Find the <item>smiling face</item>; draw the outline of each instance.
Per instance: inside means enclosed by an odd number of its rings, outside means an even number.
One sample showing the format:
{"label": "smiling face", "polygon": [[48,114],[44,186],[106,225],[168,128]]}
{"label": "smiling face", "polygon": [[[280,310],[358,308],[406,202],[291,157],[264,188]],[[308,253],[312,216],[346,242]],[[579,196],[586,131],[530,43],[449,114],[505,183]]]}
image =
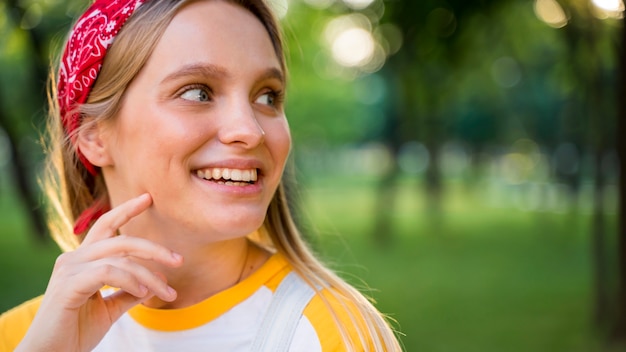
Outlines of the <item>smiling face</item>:
{"label": "smiling face", "polygon": [[261,227],[267,208],[280,181],[291,143],[288,125],[283,111],[284,73],[266,29],[254,15],[239,6],[221,1],[196,1],[182,8],[169,25],[146,64],[132,82],[125,93],[120,111],[112,121],[101,126],[100,136],[107,158],[100,162],[113,206],[142,193],[151,193],[155,206],[134,221],[132,231],[154,231],[169,234],[199,234],[213,241],[243,236]]}

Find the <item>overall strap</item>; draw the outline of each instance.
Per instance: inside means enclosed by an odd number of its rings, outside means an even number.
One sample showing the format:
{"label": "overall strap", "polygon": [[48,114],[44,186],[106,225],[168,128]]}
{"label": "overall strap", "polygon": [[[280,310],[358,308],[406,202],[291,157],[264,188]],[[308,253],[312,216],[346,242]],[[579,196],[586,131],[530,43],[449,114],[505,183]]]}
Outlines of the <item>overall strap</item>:
{"label": "overall strap", "polygon": [[274,294],[268,310],[263,320],[252,345],[251,351],[258,352],[286,352],[289,348],[297,326],[304,309],[316,292],[294,272],[290,272],[282,281],[277,288]]}

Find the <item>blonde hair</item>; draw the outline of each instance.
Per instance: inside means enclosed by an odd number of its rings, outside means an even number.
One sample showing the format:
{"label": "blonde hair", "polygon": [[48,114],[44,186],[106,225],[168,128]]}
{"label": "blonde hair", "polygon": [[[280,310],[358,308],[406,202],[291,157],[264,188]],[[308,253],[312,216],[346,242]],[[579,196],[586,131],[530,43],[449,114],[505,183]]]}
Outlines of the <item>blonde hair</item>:
{"label": "blonde hair", "polygon": [[[293,267],[312,287],[327,288],[342,310],[346,312],[355,327],[357,337],[339,322],[338,313],[325,296],[321,296],[333,315],[348,350],[401,351],[400,345],[386,319],[363,295],[318,261],[302,238],[291,216],[282,183],[270,203],[264,224],[254,240],[270,245],[287,259]],[[98,121],[114,118],[120,107],[125,90],[144,65],[165,30],[180,8],[191,2],[200,0],[151,0],[137,10],[120,31],[104,60],[101,71],[86,103],[79,107],[79,112]],[[65,136],[57,104],[53,78],[49,88],[50,114],[48,125],[47,155],[48,161],[43,180],[43,187],[50,205],[49,225],[53,237],[63,250],[72,250],[79,245],[83,237],[73,235],[73,225],[78,216],[95,202],[108,202],[108,195],[101,173],[93,177],[80,162],[70,136]],[[282,67],[286,71],[282,40],[278,22],[263,0],[226,0],[243,7],[255,15],[267,29]],[[79,128],[89,128],[88,123]]]}

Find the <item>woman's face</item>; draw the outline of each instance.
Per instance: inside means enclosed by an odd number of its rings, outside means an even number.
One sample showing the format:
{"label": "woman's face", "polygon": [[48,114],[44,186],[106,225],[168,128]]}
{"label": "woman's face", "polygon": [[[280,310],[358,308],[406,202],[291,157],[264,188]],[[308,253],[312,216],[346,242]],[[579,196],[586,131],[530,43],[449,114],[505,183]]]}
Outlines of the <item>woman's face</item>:
{"label": "woman's face", "polygon": [[178,234],[211,234],[210,240],[220,240],[244,235],[257,229],[263,222],[268,206],[279,183],[290,148],[291,140],[282,102],[285,87],[284,74],[266,29],[256,17],[242,7],[221,1],[197,1],[186,6],[174,17],[143,69],[128,87],[119,113],[110,125],[105,125],[103,135],[111,163],[102,167],[106,182],[114,206],[129,198],[146,192],[152,195],[154,206],[135,220],[132,231],[148,229]]}

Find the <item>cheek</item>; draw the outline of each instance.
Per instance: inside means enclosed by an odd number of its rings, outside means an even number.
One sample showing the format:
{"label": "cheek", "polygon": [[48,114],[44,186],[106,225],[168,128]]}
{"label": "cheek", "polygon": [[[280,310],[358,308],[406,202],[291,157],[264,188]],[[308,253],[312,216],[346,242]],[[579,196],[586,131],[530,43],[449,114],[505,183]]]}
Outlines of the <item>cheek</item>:
{"label": "cheek", "polygon": [[194,143],[200,136],[204,126],[200,126],[191,119],[184,119],[178,114],[171,112],[164,108],[159,109],[158,106],[149,106],[147,105],[142,108],[129,109],[125,115],[121,117],[118,127],[119,134],[118,137],[119,147],[124,153],[156,155],[163,156],[169,152],[173,154],[190,144]]}
{"label": "cheek", "polygon": [[123,126],[120,130],[114,146],[113,146],[116,152],[117,163],[137,163],[134,159],[141,158],[147,154],[152,154],[157,153],[160,146],[160,143],[153,143],[157,140],[160,139],[158,131],[154,131],[152,128],[145,126]]}
{"label": "cheek", "polygon": [[291,148],[291,138],[289,126],[286,119],[283,119],[278,121],[274,121],[268,126],[264,128],[266,135],[266,142],[276,162],[281,164],[280,167],[283,168]]}
{"label": "cheek", "polygon": [[174,129],[165,127],[155,123],[147,123],[147,121],[139,121],[139,117],[136,121],[119,125],[118,133],[114,142],[113,149],[114,164],[118,173],[129,181],[138,176],[143,177],[147,174],[161,174],[166,167],[163,163],[171,159],[177,152],[180,147],[175,141],[180,141],[180,137],[176,137],[173,133]]}

